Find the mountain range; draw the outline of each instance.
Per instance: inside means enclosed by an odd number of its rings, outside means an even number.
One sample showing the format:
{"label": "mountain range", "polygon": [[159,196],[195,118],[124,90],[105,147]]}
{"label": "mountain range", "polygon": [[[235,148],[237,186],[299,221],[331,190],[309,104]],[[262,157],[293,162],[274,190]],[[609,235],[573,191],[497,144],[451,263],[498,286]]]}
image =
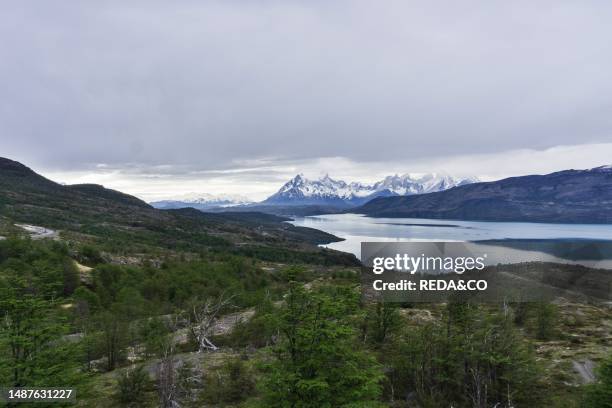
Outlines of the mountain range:
{"label": "mountain range", "polygon": [[153,207],[161,209],[171,209],[191,207],[201,210],[222,210],[228,207],[235,207],[264,209],[270,206],[277,208],[286,207],[309,207],[318,206],[333,210],[358,206],[365,203],[374,198],[379,197],[401,196],[441,191],[454,187],[476,182],[477,178],[459,178],[440,173],[431,173],[418,176],[411,176],[410,174],[389,176],[378,182],[371,184],[356,182],[346,183],[345,181],[333,179],[328,175],[315,180],[308,179],[302,174],[297,175],[286,183],[275,193],[260,203],[256,203],[243,196],[237,195],[224,195],[200,194],[192,193],[185,196],[164,200],[149,202]]}
{"label": "mountain range", "polygon": [[274,194],[261,203],[265,205],[319,205],[345,207],[354,207],[365,203],[377,197],[403,196],[441,191],[454,187],[476,182],[476,178],[460,178],[438,173],[433,173],[414,177],[409,174],[389,176],[382,180],[373,184],[365,184],[357,182],[347,183],[341,180],[336,180],[327,175],[317,180],[310,180],[299,174],[285,184]]}
{"label": "mountain range", "polygon": [[[326,177],[312,182],[298,175],[266,201],[297,203],[338,203],[345,206],[345,210],[370,216],[495,221],[580,223],[612,224],[612,166],[603,166],[587,170],[566,170],[544,175],[519,176],[491,182],[483,182],[432,175],[415,178],[403,176],[392,176],[372,185],[349,184]],[[263,218],[252,211],[262,211],[266,208],[298,208],[299,205],[272,204],[236,207],[249,214],[212,215],[189,209],[160,211],[135,197],[94,184],[62,185],[47,179],[20,163],[0,157],[0,218],[74,232],[80,237],[97,236],[113,236],[113,242],[134,243],[138,240],[169,246],[187,246],[196,243],[222,245],[222,242],[244,242],[247,235],[254,243],[263,238],[244,224],[244,219],[253,219],[256,225],[266,225],[266,236],[300,236],[309,241],[316,233],[307,229],[296,229],[283,222],[286,218]],[[318,205],[319,213],[333,211],[333,207]],[[371,198],[372,194],[380,194],[359,207],[353,203]],[[317,237],[312,240],[332,240],[336,237]]]}
{"label": "mountain range", "polygon": [[403,196],[441,191],[454,187],[475,182],[476,178],[459,178],[437,173],[432,173],[413,178],[410,174],[389,176],[382,180],[373,184],[365,184],[357,182],[347,183],[341,180],[335,180],[327,175],[317,180],[310,180],[299,174],[282,186],[279,191],[262,202],[262,204],[273,205],[323,205],[345,207],[354,207],[365,203],[377,197]]}
{"label": "mountain range", "polygon": [[216,195],[204,193],[191,193],[172,199],[149,202],[154,207],[160,209],[174,209],[190,207],[200,210],[207,210],[213,208],[238,206],[242,206],[251,204],[254,202],[247,197],[240,195]]}
{"label": "mountain range", "polygon": [[378,198],[350,211],[376,217],[395,217],[494,221],[542,222],[563,223],[612,223],[612,166],[603,166],[587,170],[566,170],[544,175],[533,175],[509,178],[492,182],[483,182],[460,186],[444,191],[411,196]]}

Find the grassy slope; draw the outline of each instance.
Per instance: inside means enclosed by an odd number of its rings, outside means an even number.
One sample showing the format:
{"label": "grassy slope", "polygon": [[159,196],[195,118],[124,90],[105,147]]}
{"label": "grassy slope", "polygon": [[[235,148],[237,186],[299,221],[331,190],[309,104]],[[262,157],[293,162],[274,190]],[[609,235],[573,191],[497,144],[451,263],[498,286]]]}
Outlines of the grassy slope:
{"label": "grassy slope", "polygon": [[22,164],[8,159],[0,158],[0,216],[13,222],[22,222],[61,230],[64,237],[72,241],[83,241],[96,243],[108,252],[127,254],[139,253],[196,252],[213,249],[229,250],[273,261],[275,257],[294,258],[305,262],[357,264],[357,259],[333,251],[317,248],[315,244],[333,242],[339,238],[316,230],[293,226],[284,222],[285,218],[255,213],[207,214],[191,209],[162,211],[155,209],[144,202],[132,196],[91,184],[67,186],[58,184],[39,175]]}

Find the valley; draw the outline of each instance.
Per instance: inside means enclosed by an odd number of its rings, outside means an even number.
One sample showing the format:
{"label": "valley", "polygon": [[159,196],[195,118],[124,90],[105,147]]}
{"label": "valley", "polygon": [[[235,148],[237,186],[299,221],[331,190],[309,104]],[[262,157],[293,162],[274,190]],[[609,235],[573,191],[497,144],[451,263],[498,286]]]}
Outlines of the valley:
{"label": "valley", "polygon": [[[422,404],[471,406],[466,387],[489,387],[488,403],[503,401],[523,406],[582,407],[600,368],[612,363],[612,325],[610,305],[595,298],[558,297],[553,303],[479,304],[453,303],[396,304],[361,298],[359,254],[344,247],[368,236],[374,239],[493,239],[525,236],[609,239],[609,227],[595,225],[525,224],[389,218],[379,219],[349,213],[297,218],[247,211],[203,212],[193,208],[158,210],[134,197],[96,185],[59,185],[12,160],[0,159],[0,235],[7,239],[0,240],[0,309],[4,316],[0,332],[0,378],[3,384],[22,385],[71,386],[77,389],[78,406],[140,406],[254,407],[275,406],[280,399],[308,400],[320,405],[342,406],[357,401],[364,406],[409,407]],[[315,389],[297,387],[302,381],[316,385]],[[465,370],[481,372],[479,377],[464,376]],[[501,370],[506,373],[503,378],[491,375]],[[490,355],[502,356],[501,360],[490,361]]]}
{"label": "valley", "polygon": [[0,16],[0,148],[0,407],[159,408],[612,408],[612,25],[612,2],[587,0],[554,2],[272,1],[3,1]]}

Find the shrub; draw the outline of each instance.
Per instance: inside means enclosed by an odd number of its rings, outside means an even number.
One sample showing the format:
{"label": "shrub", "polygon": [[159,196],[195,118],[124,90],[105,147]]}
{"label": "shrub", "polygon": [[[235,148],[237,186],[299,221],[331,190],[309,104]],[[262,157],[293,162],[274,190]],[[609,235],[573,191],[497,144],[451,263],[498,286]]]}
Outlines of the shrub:
{"label": "shrub", "polygon": [[252,395],[255,389],[255,384],[251,372],[241,358],[234,358],[229,360],[218,370],[209,374],[205,378],[205,385],[200,397],[203,402],[216,404],[223,403],[235,403],[243,400]]}
{"label": "shrub", "polygon": [[612,354],[608,359],[603,362],[597,371],[597,379],[599,381],[586,387],[584,406],[590,408],[612,408]]}
{"label": "shrub", "polygon": [[141,401],[145,391],[149,383],[149,378],[147,373],[142,365],[132,368],[128,368],[119,376],[117,384],[118,388],[117,396],[120,401],[124,403],[132,403]]}

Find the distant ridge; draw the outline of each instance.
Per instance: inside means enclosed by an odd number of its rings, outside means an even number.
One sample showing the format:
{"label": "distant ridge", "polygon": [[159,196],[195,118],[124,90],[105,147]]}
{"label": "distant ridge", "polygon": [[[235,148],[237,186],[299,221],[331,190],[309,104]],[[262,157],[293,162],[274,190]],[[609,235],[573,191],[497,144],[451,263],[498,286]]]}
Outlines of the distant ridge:
{"label": "distant ridge", "polygon": [[175,209],[191,207],[200,210],[208,210],[212,208],[222,207],[245,206],[253,203],[253,201],[241,195],[217,195],[202,193],[200,194],[192,193],[187,195],[173,199],[162,200],[150,202],[153,207],[160,209]]}
{"label": "distant ridge", "polygon": [[509,178],[492,182],[483,182],[466,185],[440,192],[402,197],[377,198],[351,211],[375,217],[395,217],[497,221],[572,223],[612,223],[612,166],[604,166],[586,170],[567,170],[545,175],[533,175]]}

